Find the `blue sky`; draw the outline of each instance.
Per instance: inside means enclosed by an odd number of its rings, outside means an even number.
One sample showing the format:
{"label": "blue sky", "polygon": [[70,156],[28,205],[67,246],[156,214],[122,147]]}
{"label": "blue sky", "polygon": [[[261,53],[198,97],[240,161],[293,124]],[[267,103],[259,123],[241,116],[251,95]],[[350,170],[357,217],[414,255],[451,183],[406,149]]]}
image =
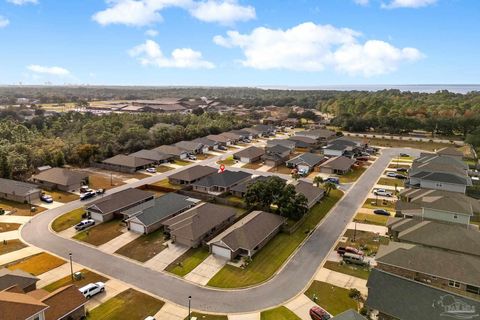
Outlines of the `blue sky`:
{"label": "blue sky", "polygon": [[354,84],[455,84],[479,83],[480,75],[480,36],[479,29],[480,1],[470,0],[235,0],[0,0],[0,84],[42,84],[48,82],[53,84],[188,85],[268,86],[273,85],[308,86]]}

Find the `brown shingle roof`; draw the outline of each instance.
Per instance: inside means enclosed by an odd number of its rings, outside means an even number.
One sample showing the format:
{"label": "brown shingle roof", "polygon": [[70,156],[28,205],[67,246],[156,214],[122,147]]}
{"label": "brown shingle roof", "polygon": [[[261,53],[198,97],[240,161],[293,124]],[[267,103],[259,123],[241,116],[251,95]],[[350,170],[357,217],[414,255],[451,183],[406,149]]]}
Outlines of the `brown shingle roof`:
{"label": "brown shingle roof", "polygon": [[30,286],[38,281],[39,279],[32,275],[19,269],[14,270],[10,270],[6,268],[2,268],[0,271],[0,290],[2,290],[12,286],[12,285],[16,285],[22,290]]}
{"label": "brown shingle roof", "polygon": [[131,188],[121,191],[105,196],[89,205],[86,209],[105,214],[116,212],[126,207],[131,205],[148,199],[149,198],[153,197],[153,193],[133,188]]}
{"label": "brown shingle roof", "polygon": [[214,173],[218,171],[219,170],[212,167],[199,165],[197,166],[193,166],[169,176],[169,178],[177,180],[192,181],[194,181]]}
{"label": "brown shingle roof", "polygon": [[248,159],[260,157],[266,152],[263,149],[253,146],[246,148],[238,152],[234,153],[234,156],[239,158],[243,157],[250,158]]}
{"label": "brown shingle roof", "polygon": [[31,177],[36,180],[43,181],[59,185],[66,186],[74,184],[78,184],[82,182],[86,178],[88,177],[88,173],[80,171],[75,171],[62,168],[55,167],[41,172],[38,174]]}
{"label": "brown shingle roof", "polygon": [[320,167],[331,168],[335,170],[340,170],[345,171],[350,169],[355,162],[355,160],[353,159],[348,158],[344,156],[341,156],[337,157],[331,158],[322,164],[321,163]]}
{"label": "brown shingle roof", "polygon": [[63,287],[56,290],[45,297],[41,301],[49,306],[45,313],[47,320],[54,319],[58,319],[62,318],[85,304],[87,301],[83,294],[78,290],[76,286],[72,284],[72,285]]}
{"label": "brown shingle roof", "polygon": [[115,165],[132,168],[136,168],[141,167],[152,164],[155,161],[151,160],[133,156],[131,155],[125,155],[121,154],[104,160],[101,162],[108,164]]}
{"label": "brown shingle roof", "polygon": [[36,185],[28,183],[7,179],[0,178],[0,187],[1,193],[5,193],[11,195],[23,196],[27,196],[30,194],[34,193],[39,192],[39,190]]}
{"label": "brown shingle roof", "polygon": [[42,302],[26,294],[4,291],[0,292],[0,309],[1,313],[0,315],[2,320],[13,320],[26,319],[32,316],[37,314],[43,310],[47,309],[49,306]]}

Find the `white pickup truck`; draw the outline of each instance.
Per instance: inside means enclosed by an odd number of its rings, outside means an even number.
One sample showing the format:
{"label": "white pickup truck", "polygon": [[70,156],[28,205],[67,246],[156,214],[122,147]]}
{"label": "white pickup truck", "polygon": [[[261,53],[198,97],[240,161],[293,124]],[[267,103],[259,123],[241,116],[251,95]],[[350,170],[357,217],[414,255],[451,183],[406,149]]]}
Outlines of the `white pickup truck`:
{"label": "white pickup truck", "polygon": [[375,189],[373,193],[378,196],[392,197],[393,195],[394,194],[390,191],[388,191],[384,189]]}

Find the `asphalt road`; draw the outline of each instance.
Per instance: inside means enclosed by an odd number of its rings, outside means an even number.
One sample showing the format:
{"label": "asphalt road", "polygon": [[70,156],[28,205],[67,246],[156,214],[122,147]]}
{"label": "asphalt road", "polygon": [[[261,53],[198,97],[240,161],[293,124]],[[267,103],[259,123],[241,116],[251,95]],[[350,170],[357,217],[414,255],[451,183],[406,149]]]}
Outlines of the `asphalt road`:
{"label": "asphalt road", "polygon": [[[349,222],[353,217],[373,186],[388,164],[391,158],[397,156],[399,152],[408,152],[412,154],[412,150],[386,149],[374,164],[366,171],[317,228],[310,237],[278,274],[269,281],[258,286],[250,288],[237,290],[220,290],[204,287],[190,283],[166,273],[154,271],[141,265],[116,256],[111,255],[75,241],[63,238],[49,231],[48,227],[50,222],[57,216],[74,209],[85,203],[76,201],[57,208],[46,211],[36,216],[27,224],[23,228],[21,232],[24,241],[40,248],[68,259],[68,252],[72,252],[75,261],[87,267],[123,281],[170,301],[184,306],[188,305],[188,296],[192,295],[192,308],[201,311],[221,313],[236,313],[251,312],[265,309],[284,303],[303,291],[315,274],[318,268]],[[159,175],[114,189],[118,191],[130,187],[134,187],[162,179],[173,171],[166,174]],[[216,158],[205,160],[204,164],[215,163]]]}

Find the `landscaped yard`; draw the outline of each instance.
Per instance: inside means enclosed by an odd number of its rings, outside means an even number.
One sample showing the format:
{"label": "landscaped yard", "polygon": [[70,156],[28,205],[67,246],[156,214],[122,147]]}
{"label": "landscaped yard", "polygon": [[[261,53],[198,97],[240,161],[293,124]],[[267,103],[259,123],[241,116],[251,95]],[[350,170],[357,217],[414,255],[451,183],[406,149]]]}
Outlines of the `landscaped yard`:
{"label": "landscaped yard", "polygon": [[64,214],[55,219],[52,223],[52,228],[55,232],[59,232],[67,229],[75,225],[81,221],[82,219],[82,215],[85,211],[83,207],[74,210],[70,212]]}
{"label": "landscaped yard", "polygon": [[273,167],[267,171],[270,172],[274,172],[282,174],[288,174],[288,175],[292,174],[292,172],[293,168],[289,168],[284,165],[279,165],[281,166]]}
{"label": "landscaped yard", "polygon": [[401,163],[397,164],[398,163],[390,163],[388,167],[389,168],[393,168],[395,169],[400,168],[404,168],[409,169],[411,166],[410,165],[405,163]]}
{"label": "landscaped yard", "polygon": [[162,165],[156,167],[156,172],[158,173],[162,173],[170,171],[174,169],[174,168]]}
{"label": "landscaped yard", "polygon": [[11,231],[18,230],[21,225],[20,224],[12,223],[0,223],[0,233],[2,232],[6,232]]}
{"label": "landscaped yard", "polygon": [[73,193],[61,191],[45,191],[45,194],[52,196],[54,202],[55,201],[63,203],[66,203],[77,200],[80,198],[79,195]]}
{"label": "landscaped yard", "polygon": [[209,253],[207,249],[203,248],[191,248],[186,252],[166,267],[165,271],[175,274],[182,277],[186,275],[194,269],[208,257]]}
{"label": "landscaped yard", "polygon": [[363,223],[384,226],[385,227],[389,217],[387,216],[377,215],[373,214],[357,213],[357,214],[354,219],[354,221]]}
{"label": "landscaped yard", "polygon": [[377,183],[377,184],[382,185],[395,187],[404,187],[404,180],[397,179],[393,178],[380,178]]}
{"label": "landscaped yard", "polygon": [[228,158],[226,159],[220,160],[216,162],[217,164],[222,165],[222,164],[226,166],[231,166],[235,164],[236,162],[237,161],[232,158]]}
{"label": "landscaped yard", "polygon": [[118,220],[112,220],[97,225],[87,230],[80,232],[72,238],[82,241],[86,242],[93,245],[98,246],[108,242],[113,239],[121,235],[124,228],[125,228],[122,222]]}
{"label": "landscaped yard", "polygon": [[347,264],[340,262],[326,261],[324,265],[325,268],[338,272],[349,275],[359,278],[367,280],[369,276],[370,272],[369,268],[355,265]]}
{"label": "landscaped yard", "polygon": [[[205,314],[194,312],[191,313],[191,317],[193,320],[195,316],[198,320],[228,320],[228,317],[225,315],[213,315]],[[183,320],[190,320],[188,316]]]}
{"label": "landscaped yard", "polygon": [[225,198],[233,203],[245,204],[245,202],[243,198],[241,198],[231,195],[232,196],[228,196]]}
{"label": "landscaped yard", "polygon": [[[354,229],[349,229],[345,232],[344,236],[348,238],[348,240],[346,243],[342,242],[337,246],[348,246],[358,248],[364,251],[366,255],[370,255],[375,254],[378,250],[379,245],[386,245],[389,243],[389,239],[386,237],[378,235],[372,232],[363,231],[357,230],[356,233]],[[353,242],[354,234],[355,236],[355,242]]]}
{"label": "landscaped yard", "polygon": [[7,239],[6,244],[4,242],[0,242],[0,255],[5,254],[19,250],[23,248],[27,247],[24,243],[17,239],[11,239],[13,240],[8,240]]}
{"label": "landscaped yard", "polygon": [[163,244],[165,242],[163,230],[158,230],[154,232],[147,235],[143,235],[122,247],[115,252],[119,254],[138,261],[143,262],[148,261],[167,247]]}
{"label": "landscaped yard", "polygon": [[140,320],[157,313],[163,306],[164,302],[153,297],[133,289],[127,289],[107,301],[89,312],[87,319],[98,320],[112,320],[135,319]]}
{"label": "landscaped yard", "polygon": [[386,200],[378,199],[378,201],[374,198],[368,198],[365,202],[363,206],[363,208],[374,209],[382,208],[385,209],[391,209],[391,210],[395,208],[395,201]]}
{"label": "landscaped yard", "polygon": [[31,274],[36,276],[63,265],[66,261],[44,252],[38,254],[19,260],[12,262],[7,265],[8,269],[13,270],[20,269]]}
{"label": "landscaped yard", "polygon": [[205,160],[210,158],[214,156],[213,154],[199,154],[197,155],[196,156],[197,160]]}
{"label": "landscaped yard", "polygon": [[224,266],[207,284],[214,287],[229,288],[234,288],[243,287],[260,283],[269,279],[285,262],[289,257],[307,236],[310,229],[312,231],[344,194],[339,190],[332,190],[329,196],[324,198],[322,201],[311,209],[308,216],[299,229],[290,235],[283,233],[277,235],[263,248],[254,256],[252,262],[244,269],[229,265]]}
{"label": "landscaped yard", "polygon": [[297,315],[287,308],[283,306],[279,307],[261,312],[261,320],[302,320]]}
{"label": "landscaped yard", "polygon": [[80,288],[90,283],[105,282],[109,279],[92,271],[85,269],[80,270],[81,274],[82,272],[83,278],[72,282],[71,274],[54,282],[42,288],[43,289],[49,292],[52,292],[62,287],[67,285],[74,284]]}
{"label": "landscaped yard", "polygon": [[96,173],[94,173],[90,175],[88,180],[90,188],[95,189],[109,189],[114,187],[119,186],[124,184],[123,180],[117,177],[112,174],[111,175]]}
{"label": "landscaped yard", "polygon": [[152,184],[150,185],[156,186],[173,189],[176,190],[182,189],[182,186],[180,185],[171,184],[168,179],[164,179],[164,180],[159,181]]}
{"label": "landscaped yard", "polygon": [[349,173],[340,176],[340,182],[343,183],[350,183],[354,182],[365,172],[367,168],[365,167],[355,167]]}
{"label": "landscaped yard", "polygon": [[[0,208],[5,210],[6,211],[10,211],[12,215],[27,216],[32,216],[46,210],[47,209],[40,206],[37,206],[28,204],[20,203],[4,199],[0,199]],[[35,211],[33,213],[31,210],[32,207],[35,207]]]}
{"label": "landscaped yard", "polygon": [[263,163],[261,162],[256,162],[254,163],[248,163],[242,166],[242,168],[250,169],[255,170],[256,170],[262,166],[263,166]]}
{"label": "landscaped yard", "polygon": [[356,310],[357,306],[356,302],[348,296],[349,290],[332,285],[328,283],[318,281],[314,281],[305,293],[306,296],[333,315],[337,315],[347,310],[352,309]]}
{"label": "landscaped yard", "polygon": [[175,160],[174,159],[173,164],[180,166],[185,166],[193,163],[188,161],[182,160]]}

